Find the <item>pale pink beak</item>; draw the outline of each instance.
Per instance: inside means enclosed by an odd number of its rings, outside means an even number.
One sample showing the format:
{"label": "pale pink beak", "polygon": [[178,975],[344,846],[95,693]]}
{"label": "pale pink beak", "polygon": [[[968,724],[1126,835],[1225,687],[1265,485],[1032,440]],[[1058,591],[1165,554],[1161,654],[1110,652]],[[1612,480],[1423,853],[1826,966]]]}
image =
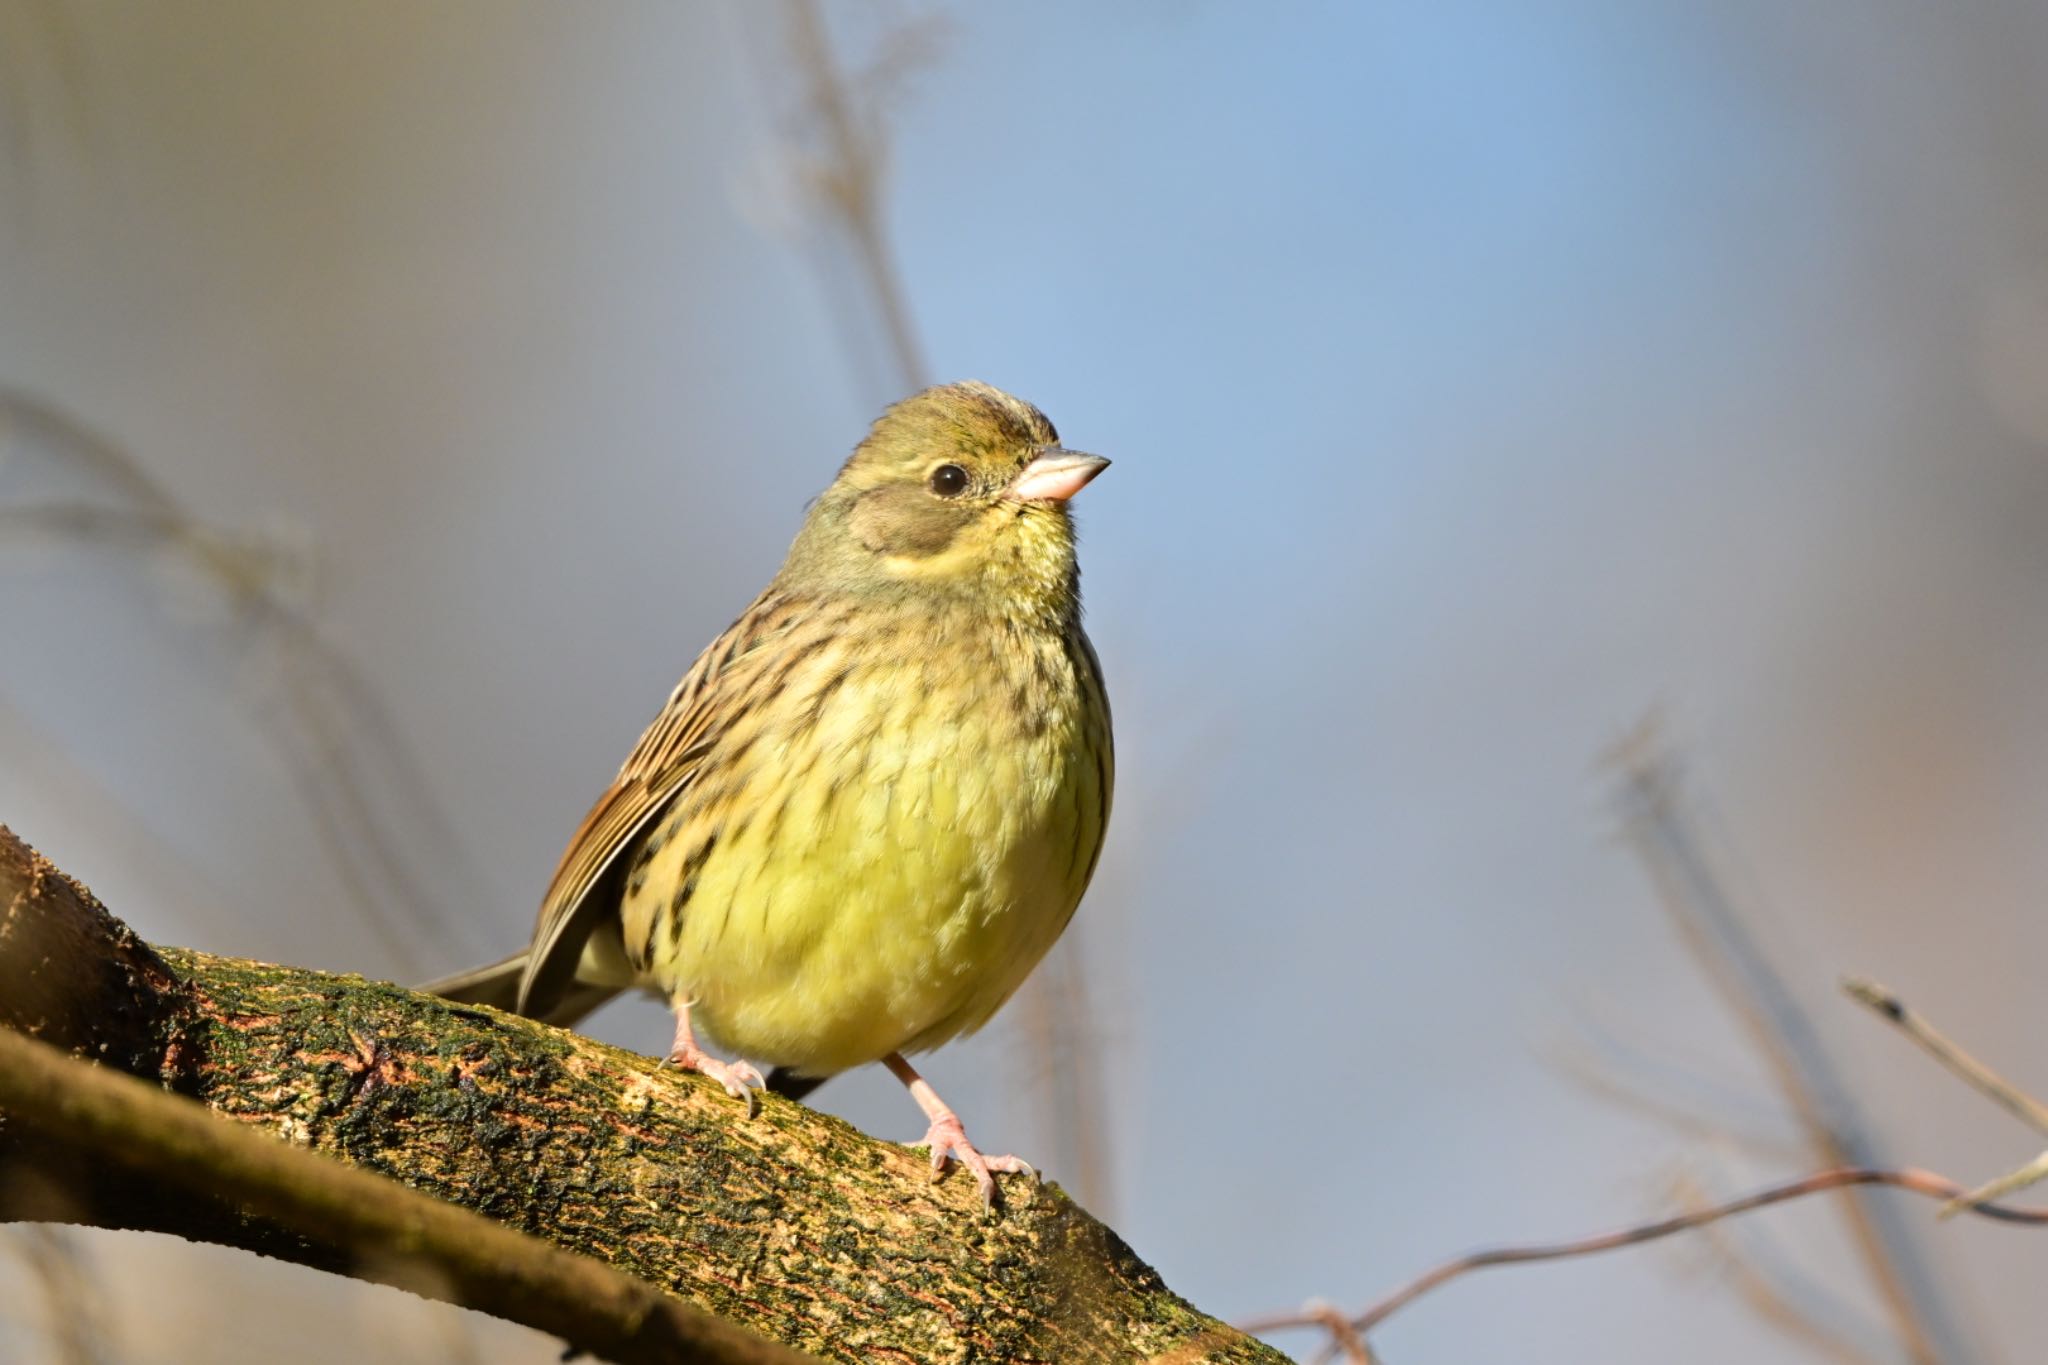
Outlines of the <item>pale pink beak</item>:
{"label": "pale pink beak", "polygon": [[1111,464],[1106,458],[1048,446],[1027,464],[1003,495],[1015,500],[1065,502]]}

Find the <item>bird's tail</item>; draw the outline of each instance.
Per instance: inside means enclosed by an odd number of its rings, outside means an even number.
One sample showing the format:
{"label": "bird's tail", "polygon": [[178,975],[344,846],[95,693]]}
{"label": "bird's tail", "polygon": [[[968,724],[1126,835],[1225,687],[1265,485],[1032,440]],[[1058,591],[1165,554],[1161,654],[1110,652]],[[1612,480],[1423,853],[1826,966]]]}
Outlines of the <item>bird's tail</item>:
{"label": "bird's tail", "polygon": [[769,1091],[794,1101],[801,1101],[830,1078],[799,1075],[789,1068],[777,1066],[771,1069],[765,1083]]}
{"label": "bird's tail", "polygon": [[[520,988],[527,964],[527,952],[523,950],[509,957],[423,984],[417,989],[460,1003],[485,1005],[512,1013],[518,1013]],[[544,1011],[532,1011],[532,1016],[559,1027],[570,1027],[620,993],[618,988],[599,986],[576,981]]]}
{"label": "bird's tail", "polygon": [[474,968],[422,984],[418,989],[460,1003],[483,1004],[509,1012],[516,1012],[519,988],[528,954],[523,951],[494,963]]}

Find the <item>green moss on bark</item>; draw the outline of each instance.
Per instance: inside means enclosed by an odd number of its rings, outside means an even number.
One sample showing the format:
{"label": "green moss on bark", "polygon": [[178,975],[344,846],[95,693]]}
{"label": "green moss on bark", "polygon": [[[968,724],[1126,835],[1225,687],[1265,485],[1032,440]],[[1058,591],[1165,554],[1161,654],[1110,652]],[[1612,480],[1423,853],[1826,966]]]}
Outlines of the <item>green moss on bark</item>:
{"label": "green moss on bark", "polygon": [[384,984],[163,949],[191,996],[178,1085],[222,1113],[390,1176],[611,1264],[721,1314],[828,1359],[937,1362],[1274,1361],[1283,1357],[1191,1308],[1119,1239],[1054,1187],[1005,1181],[1008,1204],[997,1217],[984,1214],[971,1180],[930,1181],[918,1152],[870,1139],[838,1120],[770,1096],[753,1122],[711,1081],[655,1068],[651,1060],[489,1008],[453,1005]]}

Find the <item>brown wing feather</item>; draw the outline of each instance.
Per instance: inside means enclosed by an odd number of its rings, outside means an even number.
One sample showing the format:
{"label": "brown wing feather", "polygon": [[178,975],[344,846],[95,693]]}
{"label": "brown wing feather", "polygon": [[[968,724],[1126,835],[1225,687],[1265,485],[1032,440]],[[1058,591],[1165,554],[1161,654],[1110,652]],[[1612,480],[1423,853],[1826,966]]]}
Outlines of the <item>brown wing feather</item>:
{"label": "brown wing feather", "polygon": [[519,1013],[545,1013],[571,982],[586,939],[606,914],[617,914],[624,853],[689,783],[715,735],[720,680],[733,662],[777,633],[788,619],[788,601],[772,590],[761,597],[703,651],[629,755],[611,786],[596,802],[567,846],[543,900],[519,989]]}

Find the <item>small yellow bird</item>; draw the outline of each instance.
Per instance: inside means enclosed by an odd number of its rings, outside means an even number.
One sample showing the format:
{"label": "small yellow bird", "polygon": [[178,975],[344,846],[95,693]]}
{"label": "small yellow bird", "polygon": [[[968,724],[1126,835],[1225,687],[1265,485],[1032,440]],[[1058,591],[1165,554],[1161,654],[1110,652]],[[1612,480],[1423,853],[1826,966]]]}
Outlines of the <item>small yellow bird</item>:
{"label": "small yellow bird", "polygon": [[427,988],[560,1023],[573,1022],[622,989],[642,987],[668,1000],[677,1018],[670,1062],[716,1079],[753,1110],[761,1075],[745,1061],[719,1061],[698,1047],[693,1020],[737,1052],[775,1065],[771,1088],[798,1096],[831,1074],[880,1059],[908,1088],[926,1115],[934,1172],[958,1157],[993,1203],[996,1172],[1030,1172],[1015,1156],[984,1156],[968,1140],[959,1119],[904,1058],[983,1026],[1058,939],[1094,873],[1110,810],[1113,769],[1110,713],[1098,662],[1083,629],[1070,499],[1109,463],[1065,448],[1037,408],[982,383],[930,388],[889,408],[812,507],[775,580],[690,668],[578,830],[560,861],[525,953]]}

